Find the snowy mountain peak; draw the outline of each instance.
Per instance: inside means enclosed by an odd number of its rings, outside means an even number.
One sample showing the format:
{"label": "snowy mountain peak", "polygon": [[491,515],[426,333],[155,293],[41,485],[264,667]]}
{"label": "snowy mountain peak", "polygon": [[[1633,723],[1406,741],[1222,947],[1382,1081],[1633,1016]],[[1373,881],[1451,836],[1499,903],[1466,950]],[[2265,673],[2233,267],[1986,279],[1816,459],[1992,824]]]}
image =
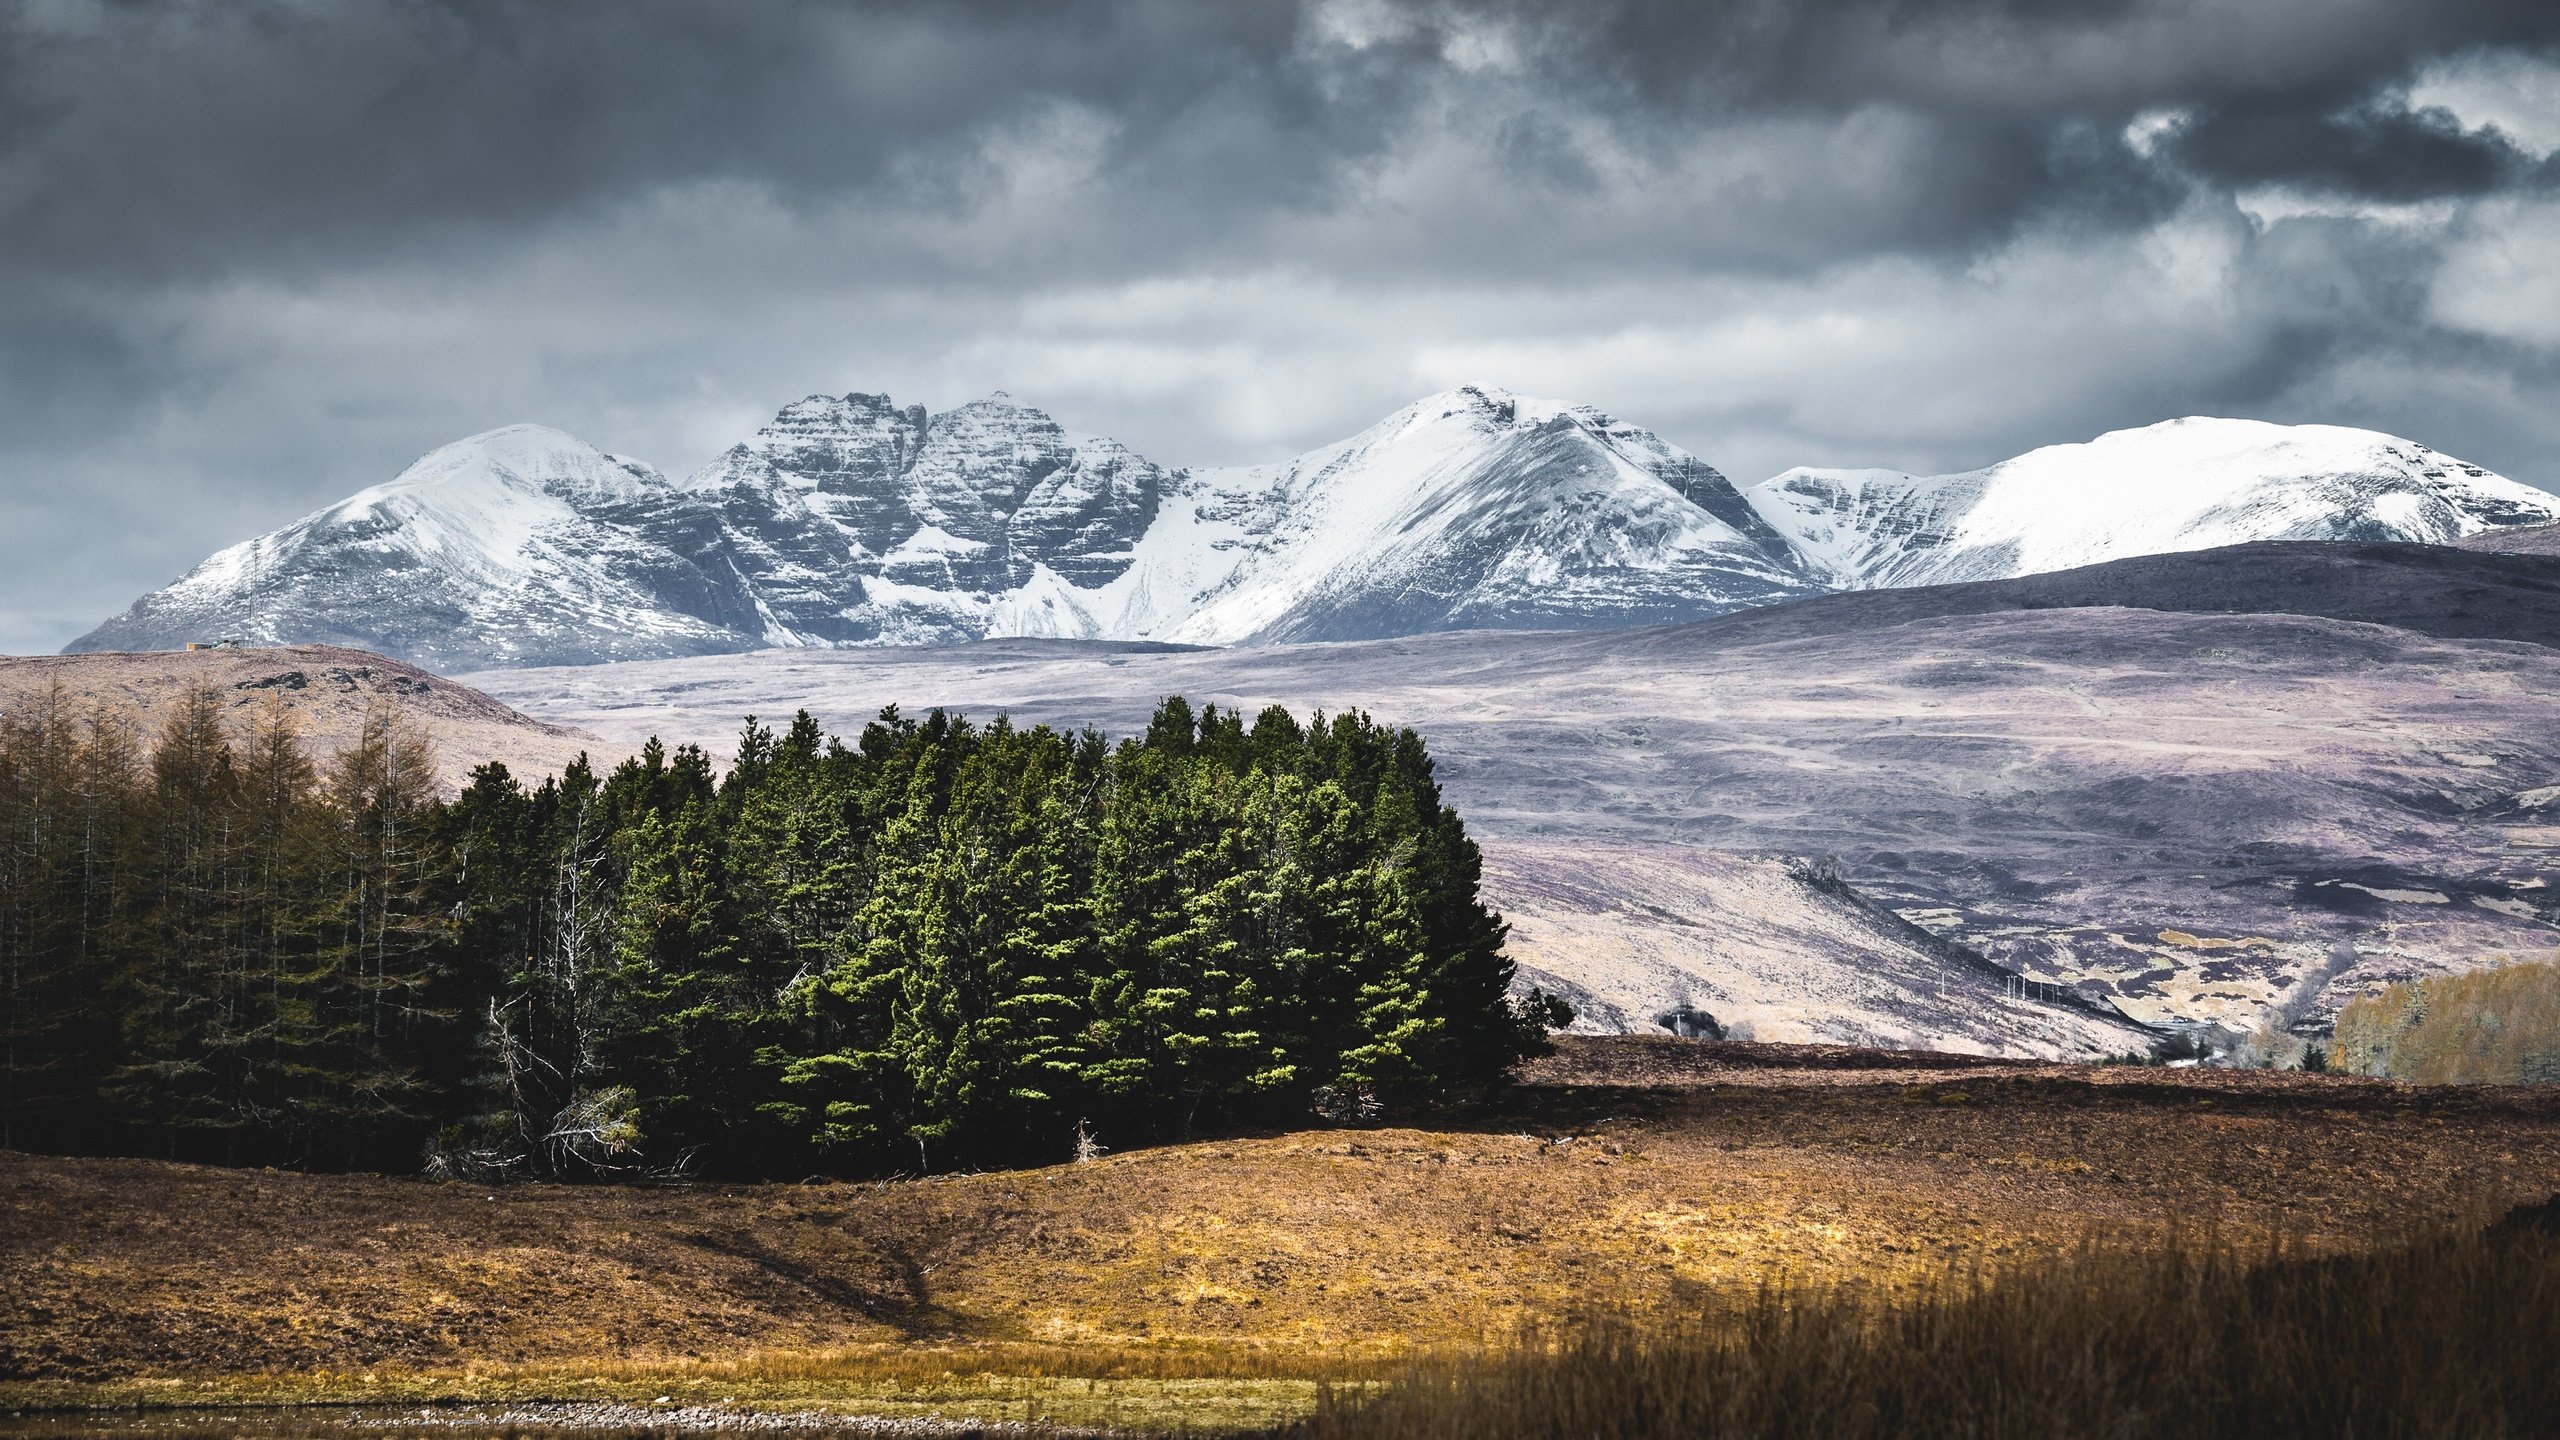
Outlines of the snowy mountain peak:
{"label": "snowy mountain peak", "polygon": [[633,499],[668,484],[654,468],[630,458],[609,455],[562,431],[537,424],[515,424],[494,429],[441,446],[414,462],[391,481],[363,494],[378,496],[430,487],[489,485],[530,490],[576,505]]}
{"label": "snowy mountain peak", "polygon": [[1521,395],[1494,385],[1467,384],[1425,397],[1401,409],[1347,444],[1369,437],[1424,428],[1446,421],[1455,421],[1483,431],[1535,428],[1567,419],[1600,429],[1614,423],[1603,413],[1591,407]]}
{"label": "snowy mountain peak", "polygon": [[2266,539],[2392,539],[2444,544],[2490,527],[2560,519],[2553,497],[2397,436],[2347,427],[2188,417],[2038,449],[1972,472],[1922,477],[1885,470],[1794,469],[1750,489],[1752,507],[1842,588],[1872,588],[2010,577],[2136,556]]}
{"label": "snowy mountain peak", "polygon": [[855,393],[842,396],[812,395],[782,408],[772,421],[691,478],[689,488],[714,489],[741,484],[775,483],[837,495],[870,495],[894,484],[923,444],[929,423],[923,406],[896,407],[886,395]]}
{"label": "snowy mountain peak", "polygon": [[2497,479],[2484,469],[2451,459],[2421,444],[2375,431],[2324,424],[2285,425],[2252,419],[2190,416],[2103,433],[2089,442],[2042,447],[1989,468],[1993,471],[2015,470],[2083,485],[2103,484],[2109,476],[2137,466],[2156,478],[2182,468],[2198,484],[2237,472],[2266,477],[2360,473],[2379,462],[2414,475],[2434,470],[2475,480]]}

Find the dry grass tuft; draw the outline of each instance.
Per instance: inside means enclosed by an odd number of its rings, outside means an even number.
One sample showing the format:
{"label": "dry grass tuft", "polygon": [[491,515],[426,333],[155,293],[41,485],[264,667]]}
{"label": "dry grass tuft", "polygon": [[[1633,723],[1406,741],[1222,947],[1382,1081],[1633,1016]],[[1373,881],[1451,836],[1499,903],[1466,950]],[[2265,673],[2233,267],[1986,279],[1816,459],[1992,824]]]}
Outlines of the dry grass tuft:
{"label": "dry grass tuft", "polygon": [[2324,1259],[2194,1235],[2145,1251],[2087,1248],[1990,1273],[1964,1268],[1900,1295],[1870,1287],[1769,1284],[1737,1303],[1705,1305],[1681,1322],[1613,1321],[1471,1361],[1421,1364],[1373,1402],[1334,1400],[1292,1434],[1299,1440],[1475,1440],[1575,1436],[1892,1440],[2114,1440],[2385,1436],[2478,1440],[2560,1434],[2560,1233],[2514,1227],[2445,1233],[2415,1245]]}

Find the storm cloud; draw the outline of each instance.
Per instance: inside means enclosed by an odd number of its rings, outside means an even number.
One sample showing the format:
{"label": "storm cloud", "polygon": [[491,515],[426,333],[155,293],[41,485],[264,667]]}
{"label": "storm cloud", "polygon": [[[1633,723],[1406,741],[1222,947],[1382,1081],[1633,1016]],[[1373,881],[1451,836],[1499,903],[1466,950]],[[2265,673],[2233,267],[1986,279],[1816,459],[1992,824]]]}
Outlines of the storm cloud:
{"label": "storm cloud", "polygon": [[386,477],[426,448],[493,425],[536,419],[682,473],[803,393],[864,388],[943,408],[1000,387],[1171,464],[1256,461],[1341,436],[1425,391],[1472,380],[1592,402],[1660,430],[1747,482],[1797,462],[1945,469],[2185,412],[2366,425],[2405,434],[2536,484],[2560,485],[2560,14],[2545,2],[1683,3],[1255,3],[426,3],[422,0],[27,1],[0,18],[0,650],[52,648],[220,546]]}

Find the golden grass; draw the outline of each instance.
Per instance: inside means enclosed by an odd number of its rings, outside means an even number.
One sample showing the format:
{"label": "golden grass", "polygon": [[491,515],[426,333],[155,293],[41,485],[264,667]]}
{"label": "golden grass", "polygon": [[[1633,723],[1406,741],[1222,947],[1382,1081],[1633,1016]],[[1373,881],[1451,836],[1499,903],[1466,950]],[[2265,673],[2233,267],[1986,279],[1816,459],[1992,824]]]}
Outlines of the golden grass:
{"label": "golden grass", "polygon": [[287,1411],[320,1407],[434,1407],[457,1411],[488,1406],[598,1402],[877,1419],[910,1418],[1143,1434],[1257,1432],[1299,1421],[1333,1400],[1376,1391],[1381,1380],[1325,1380],[1291,1375],[1082,1375],[1008,1370],[1010,1355],[993,1350],[952,1358],[953,1366],[937,1370],[913,1363],[827,1363],[826,1358],[802,1356],[783,1366],[746,1365],[731,1374],[644,1365],[521,1368],[469,1374],[278,1375],[109,1382],[23,1382],[0,1386],[0,1411],[52,1413],[124,1411]]}
{"label": "golden grass", "polygon": [[1942,1059],[1613,1040],[1573,1044],[1498,1112],[1446,1116],[1433,1126],[1267,1135],[1172,1145],[1041,1170],[861,1184],[504,1188],[0,1155],[0,1404],[244,1403],[254,1400],[724,1399],[779,1408],[844,1407],[1148,1429],[1177,1411],[1196,1428],[1249,1428],[1313,1405],[1320,1386],[1368,1385],[1421,1358],[1484,1348],[1578,1317],[1677,1315],[1706,1294],[1749,1294],[1773,1276],[1917,1294],[1959,1267],[2014,1267],[2101,1241],[2139,1249],[2178,1223],[2211,1220],[2236,1244],[2283,1234],[2324,1253],[2560,1191],[2560,1093],[2471,1089],[2432,1092],[2338,1077],[1986,1065]]}

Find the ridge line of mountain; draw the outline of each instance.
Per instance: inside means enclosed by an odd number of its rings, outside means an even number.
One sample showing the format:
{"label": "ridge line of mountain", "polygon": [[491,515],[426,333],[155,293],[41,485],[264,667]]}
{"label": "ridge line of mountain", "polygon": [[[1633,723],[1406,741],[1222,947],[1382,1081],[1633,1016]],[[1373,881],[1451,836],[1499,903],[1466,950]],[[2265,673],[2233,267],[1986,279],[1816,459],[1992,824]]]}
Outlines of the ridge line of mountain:
{"label": "ridge line of mountain", "polygon": [[1078,434],[1001,392],[936,415],[878,394],[810,395],[682,482],[543,426],[511,425],[437,449],[390,481],[217,554],[70,645],[70,651],[165,648],[206,639],[353,644],[449,670],[591,662],[779,647],[907,645],[1013,635],[1215,644],[1361,638],[1454,629],[1578,628],[1680,622],[1837,591],[1989,579],[2234,542],[2304,538],[2448,542],[2500,527],[2560,521],[2560,501],[2411,441],[2338,427],[2190,418],[2039,450],[1960,476],[1795,469],[1746,490],[1685,449],[1594,408],[1468,385],[1420,400],[1350,438],[1272,465],[1167,470],[1108,437]]}
{"label": "ridge line of mountain", "polygon": [[1728,643],[1747,644],[1916,621],[2032,610],[2123,608],[2182,614],[2289,615],[2380,625],[2440,639],[2516,641],[2560,649],[2560,555],[2390,541],[2252,541],[2203,549],[2133,557],[2025,576],[1835,593],[1714,617],[1697,623]]}

